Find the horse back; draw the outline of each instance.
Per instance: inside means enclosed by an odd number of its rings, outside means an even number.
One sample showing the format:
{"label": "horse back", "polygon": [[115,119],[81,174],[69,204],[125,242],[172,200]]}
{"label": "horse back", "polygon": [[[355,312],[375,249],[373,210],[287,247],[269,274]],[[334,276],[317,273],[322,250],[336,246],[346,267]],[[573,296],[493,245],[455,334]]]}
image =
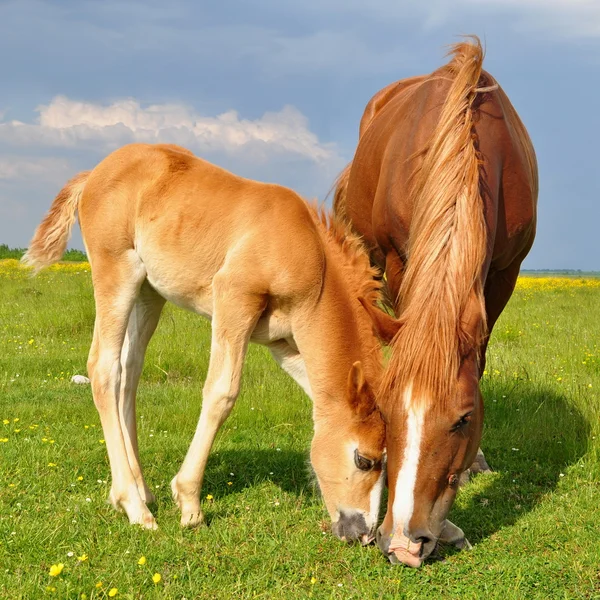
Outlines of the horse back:
{"label": "horse back", "polygon": [[[411,194],[412,176],[419,168],[438,120],[451,83],[441,69],[426,77],[416,77],[392,84],[377,94],[368,105],[361,126],[363,134],[359,142],[350,174],[345,210],[355,229],[365,236],[367,243],[380,254],[378,262],[390,251],[394,251],[402,257],[406,249],[412,218],[414,199]],[[531,141],[524,126],[504,91],[499,87],[480,94],[475,106],[475,134],[482,163],[480,172],[481,190],[490,240],[490,260],[496,268],[501,268],[516,255],[527,252],[534,237],[538,180],[536,159]],[[493,78],[484,71],[480,81],[480,88],[497,86]]]}
{"label": "horse back", "polygon": [[245,286],[248,292],[275,296],[305,294],[320,280],[319,272],[322,267],[322,248],[316,226],[304,201],[291,190],[277,185],[265,184],[238,177],[175,146],[135,144],[117,150],[99,164],[90,176],[79,206],[79,214],[83,237],[93,270],[95,262],[123,254],[133,249],[144,264],[149,282],[167,299],[202,313],[209,313],[211,282],[218,271],[227,271],[233,282]]}

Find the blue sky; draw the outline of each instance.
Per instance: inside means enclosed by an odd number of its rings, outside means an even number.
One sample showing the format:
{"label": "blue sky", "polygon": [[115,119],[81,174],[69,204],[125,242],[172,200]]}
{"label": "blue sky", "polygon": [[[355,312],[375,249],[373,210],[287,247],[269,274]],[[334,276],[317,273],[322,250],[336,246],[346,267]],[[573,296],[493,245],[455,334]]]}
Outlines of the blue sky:
{"label": "blue sky", "polygon": [[4,0],[0,10],[0,243],[24,247],[57,191],[77,171],[90,168],[113,149],[132,141],[169,141],[183,144],[198,154],[241,175],[289,185],[307,197],[324,198],[340,168],[354,155],[359,119],[369,98],[385,84],[411,75],[430,72],[444,62],[445,47],[463,33],[477,33],[488,48],[484,67],[498,79],[523,119],[534,141],[540,168],[539,228],[536,243],[524,265],[528,268],[576,268],[600,271],[599,235],[600,213],[600,112],[596,109],[600,92],[600,1],[588,0],[305,0],[301,3],[278,0],[213,2],[184,0],[155,1],[77,0],[50,1]]}

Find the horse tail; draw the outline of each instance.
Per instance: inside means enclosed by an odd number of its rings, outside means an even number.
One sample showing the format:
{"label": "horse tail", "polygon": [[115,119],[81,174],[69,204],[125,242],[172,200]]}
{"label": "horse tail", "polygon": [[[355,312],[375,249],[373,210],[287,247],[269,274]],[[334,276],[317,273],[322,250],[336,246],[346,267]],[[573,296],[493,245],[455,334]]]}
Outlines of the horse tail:
{"label": "horse tail", "polygon": [[[421,155],[423,160],[412,176],[409,189],[412,199],[413,213],[408,242],[408,259],[400,291],[400,311],[407,329],[401,332],[406,345],[398,360],[406,361],[406,378],[415,377],[426,385],[433,384],[433,391],[443,395],[448,390],[436,389],[452,379],[459,367],[461,350],[478,349],[487,331],[482,272],[487,253],[487,230],[480,184],[481,157],[478,151],[474,115],[477,108],[476,99],[479,93],[491,88],[479,88],[484,54],[479,38],[472,36],[471,41],[455,44],[451,50],[452,60],[434,75],[451,81],[439,118],[426,148]],[[429,367],[423,365],[419,357],[423,354],[421,344],[433,331],[436,337],[427,362]]]}
{"label": "horse tail", "polygon": [[333,202],[333,211],[336,217],[344,221],[349,221],[346,210],[346,202],[347,190],[352,162],[350,162],[339,175],[336,180],[333,187],[335,188]]}
{"label": "horse tail", "polygon": [[80,173],[74,177],[63,187],[54,200],[48,212],[36,230],[28,250],[21,260],[26,264],[35,268],[36,272],[42,268],[50,265],[60,260],[64,254],[76,216],[78,205],[91,171]]}

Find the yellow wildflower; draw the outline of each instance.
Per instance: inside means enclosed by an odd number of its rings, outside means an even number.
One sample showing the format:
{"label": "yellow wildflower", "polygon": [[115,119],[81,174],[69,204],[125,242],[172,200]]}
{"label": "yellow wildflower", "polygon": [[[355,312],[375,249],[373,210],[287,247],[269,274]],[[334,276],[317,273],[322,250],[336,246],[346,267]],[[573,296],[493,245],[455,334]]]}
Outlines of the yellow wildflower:
{"label": "yellow wildflower", "polygon": [[83,480],[83,476],[78,476],[77,479],[78,481],[82,481]]}
{"label": "yellow wildflower", "polygon": [[100,581],[95,584],[95,586],[98,590],[99,589],[103,586],[103,582]]}
{"label": "yellow wildflower", "polygon": [[113,597],[117,595],[118,591],[118,589],[116,588],[111,588],[108,593],[109,598],[110,597]]}
{"label": "yellow wildflower", "polygon": [[84,553],[80,556],[77,557],[77,560],[80,562],[84,562],[88,560],[88,555]]}
{"label": "yellow wildflower", "polygon": [[316,579],[315,577],[311,577],[310,583],[313,585],[315,584],[317,580]]}
{"label": "yellow wildflower", "polygon": [[141,556],[138,561],[138,565],[145,565],[147,561],[146,557],[145,556]]}
{"label": "yellow wildflower", "polygon": [[209,493],[206,497],[206,500],[210,501],[213,500],[213,496],[210,494]]}
{"label": "yellow wildflower", "polygon": [[5,425],[10,423],[10,420],[8,419],[4,419],[3,421],[3,425],[4,423]]}
{"label": "yellow wildflower", "polygon": [[48,462],[48,467],[55,467],[58,465],[55,463],[50,462],[49,464]]}
{"label": "yellow wildflower", "polygon": [[161,580],[161,576],[159,573],[155,573],[152,577],[152,580],[154,584],[158,584]]}
{"label": "yellow wildflower", "polygon": [[50,567],[49,574],[52,577],[56,577],[61,574],[64,568],[64,564],[62,563],[58,563],[60,564],[54,564]]}

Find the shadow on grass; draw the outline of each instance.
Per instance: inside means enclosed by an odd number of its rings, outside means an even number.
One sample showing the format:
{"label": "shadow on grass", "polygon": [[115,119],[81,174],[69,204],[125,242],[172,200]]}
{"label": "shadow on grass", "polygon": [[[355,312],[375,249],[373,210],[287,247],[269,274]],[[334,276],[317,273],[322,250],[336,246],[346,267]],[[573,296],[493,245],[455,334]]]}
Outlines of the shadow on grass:
{"label": "shadow on grass", "polygon": [[589,423],[567,397],[550,388],[525,381],[518,381],[513,384],[486,381],[482,386],[485,400],[485,426],[481,446],[494,473],[490,475],[480,475],[464,488],[449,516],[450,520],[462,528],[473,545],[505,527],[513,525],[524,514],[531,511],[553,490],[570,465],[575,464],[587,451],[590,429]]}

